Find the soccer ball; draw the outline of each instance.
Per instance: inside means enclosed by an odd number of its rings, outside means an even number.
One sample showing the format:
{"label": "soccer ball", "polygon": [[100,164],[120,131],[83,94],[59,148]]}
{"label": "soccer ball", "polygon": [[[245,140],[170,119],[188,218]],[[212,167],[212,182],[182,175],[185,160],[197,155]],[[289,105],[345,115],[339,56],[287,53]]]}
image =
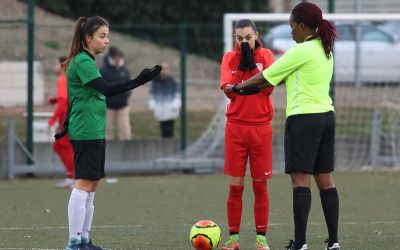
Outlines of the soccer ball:
{"label": "soccer ball", "polygon": [[217,249],[221,239],[221,230],[217,224],[212,221],[208,220],[201,220],[194,224],[191,229],[190,234],[190,239],[191,243],[195,249],[200,250],[212,250]]}

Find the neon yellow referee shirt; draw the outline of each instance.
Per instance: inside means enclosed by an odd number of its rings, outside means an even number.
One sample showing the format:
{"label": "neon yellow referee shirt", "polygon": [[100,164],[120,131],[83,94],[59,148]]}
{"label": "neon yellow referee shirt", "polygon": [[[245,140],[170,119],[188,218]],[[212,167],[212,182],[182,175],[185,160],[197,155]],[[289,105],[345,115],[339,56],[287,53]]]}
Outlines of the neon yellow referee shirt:
{"label": "neon yellow referee shirt", "polygon": [[284,79],[286,83],[287,100],[286,117],[293,115],[300,114],[322,113],[330,111],[334,111],[332,100],[329,95],[330,83],[332,77],[334,64],[333,55],[328,59],[326,56],[320,38],[297,44],[290,49],[285,53],[273,64],[262,72],[265,79],[274,86],[278,85]]}

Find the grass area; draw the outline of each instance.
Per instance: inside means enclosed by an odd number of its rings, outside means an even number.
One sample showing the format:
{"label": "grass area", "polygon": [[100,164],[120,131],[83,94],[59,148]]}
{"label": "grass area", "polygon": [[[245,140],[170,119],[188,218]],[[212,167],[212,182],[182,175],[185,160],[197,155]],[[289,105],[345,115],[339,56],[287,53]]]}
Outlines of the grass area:
{"label": "grass area", "polygon": [[[151,112],[136,112],[131,114],[132,133],[136,139],[154,139],[161,138],[160,126],[158,121],[156,120]],[[191,111],[187,113],[187,131],[188,141],[193,140],[199,137],[206,129],[215,113],[214,111],[209,111],[205,110],[203,111]],[[175,137],[179,138],[181,133],[181,120],[179,116],[175,121]]]}
{"label": "grass area", "polygon": [[[173,175],[120,177],[117,184],[108,184],[103,180],[96,194],[94,224],[91,235],[99,245],[113,249],[191,249],[189,241],[189,231],[194,222],[203,219],[210,219],[218,223],[223,232],[223,242],[227,237],[227,227],[225,209],[228,183],[227,178],[221,174],[203,175],[194,175],[172,174]],[[343,249],[379,249],[392,250],[397,249],[400,238],[400,221],[398,191],[400,184],[400,172],[339,172],[334,174],[340,197],[340,219],[339,232],[340,242]],[[67,207],[70,191],[52,188],[57,179],[20,179],[13,181],[0,181],[0,212],[0,249],[63,249],[68,236],[67,219]],[[277,173],[269,182],[270,206],[270,229],[269,233],[272,249],[282,249],[284,245],[293,234],[292,209],[292,197],[289,176]],[[323,241],[327,236],[326,228],[317,190],[313,184],[313,197],[307,236],[310,249],[324,249]],[[250,182],[247,177],[244,198],[241,239],[241,249],[254,249],[253,195]]]}

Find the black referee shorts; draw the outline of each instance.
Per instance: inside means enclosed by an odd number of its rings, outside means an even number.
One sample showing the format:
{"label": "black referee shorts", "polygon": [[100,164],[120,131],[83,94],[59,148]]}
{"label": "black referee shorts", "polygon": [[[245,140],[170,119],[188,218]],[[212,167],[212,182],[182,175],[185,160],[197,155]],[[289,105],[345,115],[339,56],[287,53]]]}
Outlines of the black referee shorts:
{"label": "black referee shorts", "polygon": [[295,171],[303,172],[312,174],[327,173],[334,171],[334,152],[335,130],[335,116],[333,111],[329,111],[331,112],[312,114],[304,114],[289,116],[286,121],[285,128],[285,172],[288,173]]}
{"label": "black referee shorts", "polygon": [[74,152],[75,174],[75,179],[98,180],[105,177],[105,173],[104,169],[105,163],[105,139],[99,139],[97,140],[71,140]]}

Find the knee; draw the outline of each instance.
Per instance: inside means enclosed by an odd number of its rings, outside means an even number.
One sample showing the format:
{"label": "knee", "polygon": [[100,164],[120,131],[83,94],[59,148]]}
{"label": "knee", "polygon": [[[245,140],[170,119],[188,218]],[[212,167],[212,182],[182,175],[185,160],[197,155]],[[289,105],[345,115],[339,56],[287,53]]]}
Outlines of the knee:
{"label": "knee", "polygon": [[300,187],[310,187],[310,177],[308,173],[304,173],[295,172],[291,173],[291,177],[292,185],[293,188]]}
{"label": "knee", "polygon": [[333,179],[331,174],[330,173],[328,174],[319,174],[315,176],[316,182],[319,190],[324,190],[328,189],[336,187],[335,186]]}
{"label": "knee", "polygon": [[267,180],[265,179],[254,179],[252,180],[253,188],[256,187],[267,187]]}
{"label": "knee", "polygon": [[263,196],[267,195],[267,184],[266,179],[253,179],[252,186],[253,184],[253,192],[256,198],[257,197]]}
{"label": "knee", "polygon": [[244,177],[230,176],[230,185],[233,186],[244,186]]}
{"label": "knee", "polygon": [[321,190],[326,190],[328,189],[335,188],[335,185],[333,181],[331,182],[325,182],[318,184],[318,189]]}

